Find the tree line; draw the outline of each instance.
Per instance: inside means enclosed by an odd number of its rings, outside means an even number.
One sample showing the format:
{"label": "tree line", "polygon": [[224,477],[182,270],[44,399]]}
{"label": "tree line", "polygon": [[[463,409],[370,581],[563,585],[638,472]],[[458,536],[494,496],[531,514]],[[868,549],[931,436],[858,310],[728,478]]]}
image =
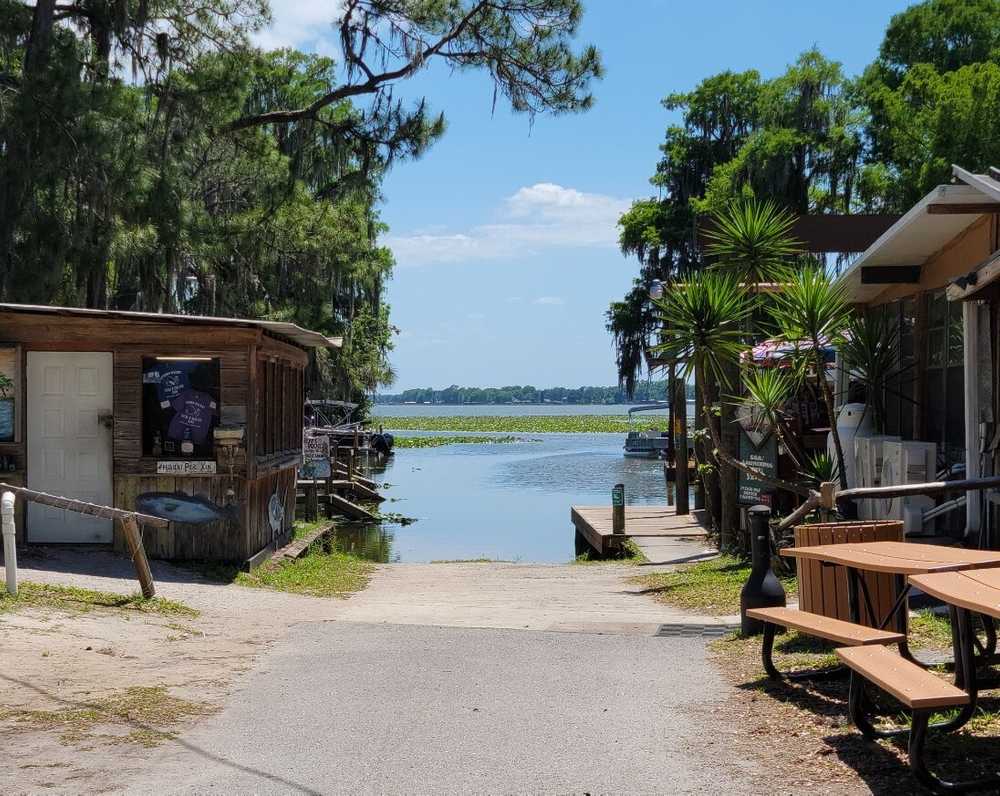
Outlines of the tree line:
{"label": "tree line", "polygon": [[902,213],[936,185],[949,182],[952,162],[978,172],[1000,163],[1000,2],[996,0],[925,0],[891,18],[875,60],[858,76],[847,76],[840,65],[815,48],[807,50],[779,76],[765,79],[757,70],[727,71],[707,77],[688,92],[668,95],[662,105],[681,117],[667,128],[651,183],[657,195],[637,200],[619,221],[621,251],[637,259],[641,268],[631,290],[607,310],[607,326],[615,341],[620,381],[628,393],[638,384],[648,349],[657,343],[658,328],[648,286],[655,280],[681,279],[705,266],[705,253],[696,238],[698,218],[718,213],[737,201],[769,201],[794,214]]}
{"label": "tree line", "polygon": [[[574,388],[556,387],[540,389],[530,385],[480,388],[454,385],[441,390],[430,388],[411,389],[395,394],[379,394],[374,401],[379,404],[404,404],[408,403],[458,405],[493,405],[558,403],[592,405],[609,405],[636,402],[641,403],[667,400],[667,381],[644,381],[637,385],[630,398],[620,386],[607,387],[587,386]],[[687,387],[687,399],[694,400],[694,385],[690,383]]]}
{"label": "tree line", "polygon": [[253,34],[271,21],[267,0],[0,0],[0,300],[109,309],[208,314],[286,320],[346,339],[342,351],[313,365],[313,394],[358,400],[393,378],[387,359],[394,333],[383,291],[394,266],[378,211],[384,175],[396,163],[420,156],[444,133],[446,120],[424,100],[400,102],[392,88],[441,60],[457,71],[478,70],[488,74],[491,93],[522,114],[584,111],[593,101],[588,84],[602,72],[596,49],[572,46],[583,10],[579,0],[450,0],[446,2],[355,0],[331,4],[330,39],[338,59],[284,49],[265,52],[253,45]]}

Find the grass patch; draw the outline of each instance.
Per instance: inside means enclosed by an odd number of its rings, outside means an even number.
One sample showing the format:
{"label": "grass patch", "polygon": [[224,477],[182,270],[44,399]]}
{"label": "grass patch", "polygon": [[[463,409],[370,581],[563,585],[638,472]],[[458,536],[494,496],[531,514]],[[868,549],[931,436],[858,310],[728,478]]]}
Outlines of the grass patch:
{"label": "grass patch", "polygon": [[394,437],[394,447],[400,449],[432,448],[460,444],[510,444],[534,441],[512,435],[494,436],[453,435],[449,436],[399,437]]}
{"label": "grass patch", "polygon": [[612,557],[602,558],[589,551],[583,553],[577,556],[571,563],[577,565],[584,565],[608,563],[642,564],[648,561],[641,549],[632,539],[626,539],[619,554]]}
{"label": "grass patch", "polygon": [[[165,687],[134,687],[69,708],[51,711],[13,708],[0,708],[0,720],[14,722],[24,729],[59,732],[61,742],[71,744],[94,740],[103,740],[114,743],[129,743],[150,747],[174,736],[167,728],[175,727],[186,719],[206,715],[216,711],[215,707],[186,700],[170,695]],[[127,735],[98,734],[97,730],[108,725],[133,726]]]}
{"label": "grass patch", "polygon": [[294,522],[292,536],[292,541],[298,540],[316,531],[327,528],[331,525],[331,521],[327,519],[311,521],[298,520]]}
{"label": "grass patch", "polygon": [[[600,415],[538,415],[534,416],[459,416],[437,417],[379,417],[379,423],[386,428],[394,431],[407,430],[510,433],[625,433],[629,428],[628,420],[624,416]],[[654,418],[635,418],[632,429],[643,430],[666,427],[666,417]]]}
{"label": "grass patch", "polygon": [[952,646],[951,625],[948,616],[939,616],[929,610],[921,610],[910,616],[909,621],[908,641],[911,648],[918,649],[951,650]]}
{"label": "grass patch", "polygon": [[[702,613],[717,613],[734,614],[739,612],[740,594],[751,570],[750,564],[731,556],[721,556],[712,560],[701,562],[670,572],[645,575],[634,578],[633,582],[645,587],[646,592],[663,602]],[[796,580],[794,576],[779,578],[790,600],[796,596]]]}
{"label": "grass patch", "polygon": [[17,597],[13,597],[6,593],[0,594],[0,613],[26,608],[50,608],[76,612],[87,612],[99,609],[130,611],[141,613],[192,618],[199,616],[199,612],[177,601],[157,597],[147,598],[138,593],[128,595],[71,587],[26,581],[20,583]]}
{"label": "grass patch", "polygon": [[310,547],[309,551],[299,559],[268,562],[250,573],[240,572],[235,576],[235,583],[245,586],[324,597],[345,597],[366,587],[374,567],[371,563],[352,555],[326,549],[321,541]]}

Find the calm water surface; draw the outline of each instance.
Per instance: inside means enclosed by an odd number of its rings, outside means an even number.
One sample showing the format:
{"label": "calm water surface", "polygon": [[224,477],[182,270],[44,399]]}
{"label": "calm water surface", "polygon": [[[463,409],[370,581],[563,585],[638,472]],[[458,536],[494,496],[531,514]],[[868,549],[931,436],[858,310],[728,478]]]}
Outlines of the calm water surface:
{"label": "calm water surface", "polygon": [[[533,440],[512,444],[465,444],[434,448],[398,450],[377,479],[389,482],[382,511],[398,513],[419,520],[410,525],[387,524],[380,529],[359,530],[343,538],[345,547],[377,560],[411,562],[479,558],[540,562],[565,562],[574,558],[574,530],[569,517],[570,505],[610,505],[610,490],[618,481],[625,484],[628,504],[661,504],[667,501],[662,462],[623,458],[624,434],[528,434],[518,435]],[[408,414],[429,415],[624,414],[627,407],[590,406],[443,407],[443,406],[377,406],[376,414],[387,416]],[[404,431],[407,436],[418,436],[422,432]]]}

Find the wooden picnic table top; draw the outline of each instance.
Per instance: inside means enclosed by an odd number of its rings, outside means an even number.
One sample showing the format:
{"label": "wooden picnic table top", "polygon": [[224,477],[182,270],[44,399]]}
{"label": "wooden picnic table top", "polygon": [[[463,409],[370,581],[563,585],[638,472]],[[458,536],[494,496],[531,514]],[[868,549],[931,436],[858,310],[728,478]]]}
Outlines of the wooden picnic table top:
{"label": "wooden picnic table top", "polygon": [[875,541],[797,547],[782,549],[782,555],[806,559],[819,560],[860,570],[905,575],[917,575],[936,572],[947,572],[1000,566],[1000,551],[984,551],[907,542]]}
{"label": "wooden picnic table top", "polygon": [[909,581],[926,593],[952,605],[996,618],[1000,618],[1000,568],[983,569],[934,573],[911,576]]}

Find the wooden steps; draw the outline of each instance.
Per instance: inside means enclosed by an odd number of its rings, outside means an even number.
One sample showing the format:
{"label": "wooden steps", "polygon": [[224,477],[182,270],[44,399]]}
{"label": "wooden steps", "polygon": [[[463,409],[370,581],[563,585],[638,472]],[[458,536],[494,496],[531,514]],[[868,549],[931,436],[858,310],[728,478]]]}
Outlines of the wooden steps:
{"label": "wooden steps", "polygon": [[905,641],[905,634],[881,630],[791,608],[781,607],[748,609],[747,616],[774,625],[793,629],[815,637],[822,638],[835,643],[854,646],[898,644]]}
{"label": "wooden steps", "polygon": [[872,683],[891,695],[908,708],[915,710],[924,710],[967,705],[970,696],[965,692],[897,654],[881,646],[856,646],[836,649],[836,653],[843,663]]}

